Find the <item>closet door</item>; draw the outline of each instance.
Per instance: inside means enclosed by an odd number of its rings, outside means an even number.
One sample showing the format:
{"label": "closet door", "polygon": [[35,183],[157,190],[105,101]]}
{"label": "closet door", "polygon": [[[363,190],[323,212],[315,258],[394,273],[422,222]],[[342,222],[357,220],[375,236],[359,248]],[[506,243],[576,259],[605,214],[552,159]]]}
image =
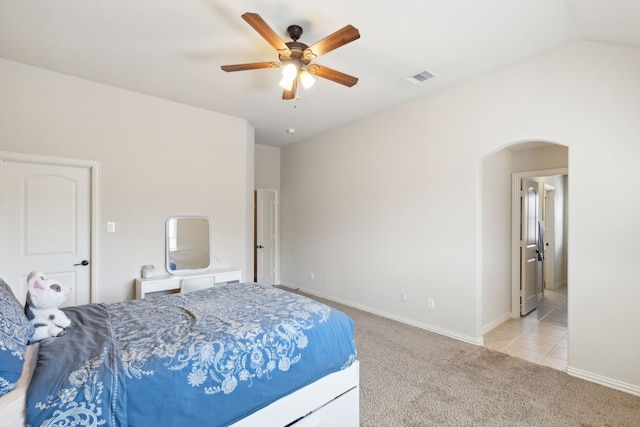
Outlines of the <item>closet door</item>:
{"label": "closet door", "polygon": [[521,315],[524,316],[537,307],[538,297],[537,298],[538,281],[540,277],[539,266],[539,254],[541,241],[539,239],[540,224],[539,223],[539,183],[531,179],[522,179],[522,202],[521,241]]}
{"label": "closet door", "polygon": [[270,190],[256,190],[256,246],[255,250],[256,268],[256,279],[258,283],[270,285],[274,285],[275,279],[275,235],[275,192]]}
{"label": "closet door", "polygon": [[2,181],[0,190],[3,196],[2,213],[2,248],[4,263],[4,278],[19,299],[24,302],[27,290],[27,277],[30,271],[39,271],[72,287],[72,293],[67,297],[66,306],[90,303],[91,286],[90,241],[91,173],[89,167],[81,167],[3,160],[2,165]]}

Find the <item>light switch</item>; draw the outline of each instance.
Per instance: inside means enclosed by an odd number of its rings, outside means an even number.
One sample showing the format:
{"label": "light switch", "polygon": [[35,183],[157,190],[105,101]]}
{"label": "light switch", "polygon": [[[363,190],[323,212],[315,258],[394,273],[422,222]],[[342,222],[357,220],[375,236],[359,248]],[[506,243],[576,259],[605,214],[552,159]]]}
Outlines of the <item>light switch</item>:
{"label": "light switch", "polygon": [[115,222],[107,222],[107,231],[108,233],[112,233],[115,232],[116,225]]}

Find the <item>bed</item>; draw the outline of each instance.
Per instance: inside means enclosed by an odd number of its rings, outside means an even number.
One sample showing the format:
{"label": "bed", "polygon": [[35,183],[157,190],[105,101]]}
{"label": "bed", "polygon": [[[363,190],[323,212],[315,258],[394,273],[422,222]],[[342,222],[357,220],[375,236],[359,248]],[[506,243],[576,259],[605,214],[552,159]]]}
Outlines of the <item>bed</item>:
{"label": "bed", "polygon": [[[112,304],[92,304],[63,309],[73,323],[65,335],[27,346],[24,340],[31,326],[20,317],[18,303],[0,278],[0,301],[2,312],[0,324],[0,385],[5,394],[0,399],[0,421],[14,420],[10,425],[157,426],[187,425],[208,426],[359,426],[359,368],[353,336],[353,321],[343,313],[311,299],[273,287],[251,283],[234,284],[186,293]],[[21,365],[18,377],[8,368]],[[12,362],[5,368],[5,357]]]}

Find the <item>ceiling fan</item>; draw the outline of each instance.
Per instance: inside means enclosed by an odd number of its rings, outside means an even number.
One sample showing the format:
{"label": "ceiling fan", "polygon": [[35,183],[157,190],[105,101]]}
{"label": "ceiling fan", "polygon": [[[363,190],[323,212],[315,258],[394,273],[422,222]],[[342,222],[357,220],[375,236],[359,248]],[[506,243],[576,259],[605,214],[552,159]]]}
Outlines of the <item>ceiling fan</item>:
{"label": "ceiling fan", "polygon": [[306,89],[314,82],[313,75],[350,87],[358,83],[358,78],[346,74],[326,67],[310,63],[316,58],[360,38],[359,32],[355,27],[348,25],[310,46],[298,41],[303,31],[299,25],[292,25],[287,28],[287,33],[293,41],[285,43],[258,14],[249,12],[242,14],[243,19],[267,41],[278,53],[279,62],[262,62],[220,66],[223,71],[230,72],[279,67],[283,65],[283,78],[280,83],[283,88],[283,94],[282,99],[286,100],[295,99],[299,80]]}

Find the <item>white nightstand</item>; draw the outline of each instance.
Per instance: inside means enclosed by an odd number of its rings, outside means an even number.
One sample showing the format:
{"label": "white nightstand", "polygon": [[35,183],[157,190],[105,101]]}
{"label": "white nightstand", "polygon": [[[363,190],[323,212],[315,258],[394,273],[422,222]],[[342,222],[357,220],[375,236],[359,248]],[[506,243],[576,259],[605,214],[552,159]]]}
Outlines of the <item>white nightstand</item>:
{"label": "white nightstand", "polygon": [[155,292],[178,291],[186,284],[197,282],[199,287],[213,286],[219,284],[237,281],[241,281],[241,270],[229,268],[227,269],[216,269],[198,273],[179,275],[166,275],[149,278],[135,278],[135,299],[143,299],[150,294]]}

